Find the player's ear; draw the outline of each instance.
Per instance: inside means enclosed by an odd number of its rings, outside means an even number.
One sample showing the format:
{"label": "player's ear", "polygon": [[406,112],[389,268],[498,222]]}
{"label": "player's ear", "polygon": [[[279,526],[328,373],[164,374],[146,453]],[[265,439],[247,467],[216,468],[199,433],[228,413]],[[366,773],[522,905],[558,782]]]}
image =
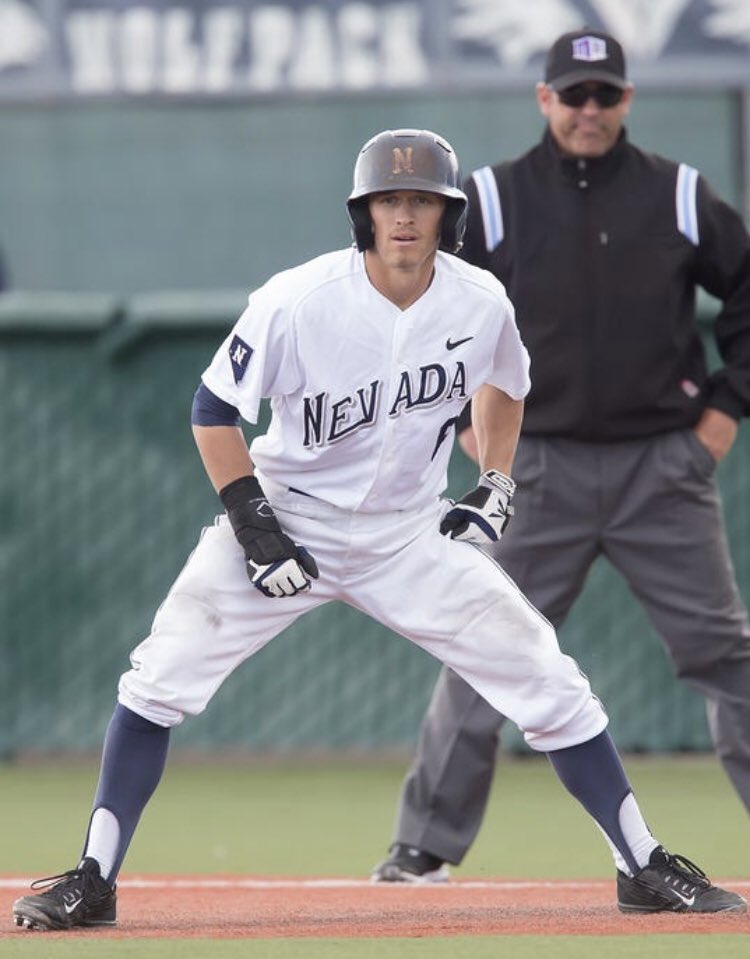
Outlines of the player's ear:
{"label": "player's ear", "polygon": [[634,94],[634,87],[632,83],[627,86],[623,92],[623,97],[621,103],[622,115],[625,116],[629,114]]}
{"label": "player's ear", "polygon": [[554,94],[547,84],[540,81],[536,85],[536,100],[541,114],[547,118]]}

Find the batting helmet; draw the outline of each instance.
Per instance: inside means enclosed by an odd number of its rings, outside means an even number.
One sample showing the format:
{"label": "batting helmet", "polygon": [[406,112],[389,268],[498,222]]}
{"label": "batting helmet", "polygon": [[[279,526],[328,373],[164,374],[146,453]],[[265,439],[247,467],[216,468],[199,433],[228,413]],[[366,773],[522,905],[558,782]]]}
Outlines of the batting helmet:
{"label": "batting helmet", "polygon": [[460,249],[466,225],[468,199],[460,187],[460,174],[456,154],[448,142],[436,134],[426,130],[399,129],[384,131],[370,139],[361,149],[354,168],[353,188],[347,200],[347,210],[357,248],[362,251],[372,247],[374,242],[368,199],[371,194],[399,190],[414,190],[435,193],[445,197],[447,202],[441,225],[439,248],[454,253]]}

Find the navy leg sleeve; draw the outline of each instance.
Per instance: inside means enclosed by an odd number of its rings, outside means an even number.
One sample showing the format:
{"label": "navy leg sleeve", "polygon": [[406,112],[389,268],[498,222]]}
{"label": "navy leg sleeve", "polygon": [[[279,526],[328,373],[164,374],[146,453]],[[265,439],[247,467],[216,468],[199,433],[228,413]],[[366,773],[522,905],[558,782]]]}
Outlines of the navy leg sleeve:
{"label": "navy leg sleeve", "polygon": [[639,867],[621,829],[619,814],[623,801],[632,790],[618,754],[609,734],[606,730],[591,740],[575,746],[547,753],[549,759],[562,783],[596,821],[620,852],[634,874],[639,871]]}
{"label": "navy leg sleeve", "polygon": [[120,828],[119,846],[115,863],[107,881],[114,882],[142,812],[159,782],[165,766],[169,741],[170,730],[150,722],[118,703],[106,733],[94,809],[105,808],[115,816]]}

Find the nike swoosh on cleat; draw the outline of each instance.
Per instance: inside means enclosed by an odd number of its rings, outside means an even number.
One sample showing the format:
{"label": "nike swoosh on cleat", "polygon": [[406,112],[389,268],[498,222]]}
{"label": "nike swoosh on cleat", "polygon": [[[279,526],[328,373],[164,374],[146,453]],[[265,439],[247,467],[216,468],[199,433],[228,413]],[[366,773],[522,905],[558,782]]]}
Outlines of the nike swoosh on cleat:
{"label": "nike swoosh on cleat", "polygon": [[454,341],[452,341],[449,337],[446,341],[446,348],[450,351],[455,349],[461,345],[473,339],[474,337],[473,335]]}
{"label": "nike swoosh on cleat", "polygon": [[68,914],[72,913],[75,909],[82,901],[82,897],[77,899],[71,904],[64,903],[64,908],[66,913]]}
{"label": "nike swoosh on cleat", "polygon": [[685,905],[690,906],[694,905],[695,899],[695,893],[688,897],[684,895],[675,889],[669,890],[680,899]]}

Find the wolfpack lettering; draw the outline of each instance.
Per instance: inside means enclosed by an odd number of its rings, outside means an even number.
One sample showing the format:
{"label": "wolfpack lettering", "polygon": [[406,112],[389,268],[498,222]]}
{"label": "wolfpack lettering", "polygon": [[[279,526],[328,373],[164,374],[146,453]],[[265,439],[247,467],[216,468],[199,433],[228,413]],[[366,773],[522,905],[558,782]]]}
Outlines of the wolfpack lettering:
{"label": "wolfpack lettering", "polygon": [[[416,86],[427,81],[429,71],[423,46],[420,4],[414,0],[356,0],[352,2],[320,3],[280,0],[275,3],[260,3],[255,0],[224,0],[220,3],[199,3],[194,0],[108,2],[74,4],[41,4],[47,7],[62,7],[61,19],[70,65],[70,87],[79,93],[149,92],[218,94],[228,90],[253,91],[363,89],[375,86]],[[7,46],[17,57],[22,41],[12,42],[19,31],[13,31]],[[40,4],[16,3],[20,9]],[[9,4],[0,0],[0,9]]]}
{"label": "wolfpack lettering", "polygon": [[[303,446],[307,448],[336,442],[374,424],[382,391],[382,381],[375,380],[365,387],[358,388],[354,393],[334,400],[325,391],[303,399]],[[429,364],[420,368],[416,373],[404,371],[399,375],[395,398],[388,412],[388,417],[395,417],[418,408],[428,408],[457,397],[463,400],[468,400],[465,363],[458,361],[450,370],[439,364]]]}

